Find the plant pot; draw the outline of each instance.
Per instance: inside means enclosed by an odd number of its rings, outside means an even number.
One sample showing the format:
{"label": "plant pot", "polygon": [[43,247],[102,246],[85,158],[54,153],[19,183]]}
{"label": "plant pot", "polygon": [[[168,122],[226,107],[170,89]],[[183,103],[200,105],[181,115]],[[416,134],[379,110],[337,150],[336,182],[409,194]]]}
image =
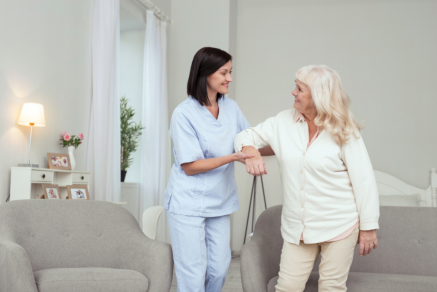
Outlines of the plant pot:
{"label": "plant pot", "polygon": [[127,171],[125,170],[121,170],[121,182],[124,182],[125,180],[126,175]]}

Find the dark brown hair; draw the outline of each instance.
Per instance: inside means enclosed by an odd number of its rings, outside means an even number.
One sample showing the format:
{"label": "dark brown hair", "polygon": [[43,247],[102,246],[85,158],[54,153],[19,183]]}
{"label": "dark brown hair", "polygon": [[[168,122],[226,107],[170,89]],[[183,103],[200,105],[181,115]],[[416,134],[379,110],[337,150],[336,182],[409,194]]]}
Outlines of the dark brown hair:
{"label": "dark brown hair", "polygon": [[[197,100],[202,106],[205,105],[209,106],[210,104],[207,92],[207,76],[208,76],[214,73],[223,66],[223,65],[232,60],[232,56],[226,52],[220,49],[209,47],[204,47],[197,52],[194,57],[191,66],[190,73],[187,85],[187,94]],[[224,96],[223,94],[217,93],[217,101]]]}

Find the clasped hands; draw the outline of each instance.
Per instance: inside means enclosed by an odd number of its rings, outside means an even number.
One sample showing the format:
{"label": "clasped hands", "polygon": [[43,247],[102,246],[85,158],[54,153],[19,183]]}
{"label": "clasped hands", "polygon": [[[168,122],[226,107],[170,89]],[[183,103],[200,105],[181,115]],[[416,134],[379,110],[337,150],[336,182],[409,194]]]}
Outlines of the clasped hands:
{"label": "clasped hands", "polygon": [[265,167],[265,164],[262,158],[261,154],[255,147],[251,146],[244,146],[241,153],[244,155],[248,155],[250,157],[245,158],[245,161],[239,161],[246,165],[246,169],[249,174],[256,176],[267,174],[267,171]]}

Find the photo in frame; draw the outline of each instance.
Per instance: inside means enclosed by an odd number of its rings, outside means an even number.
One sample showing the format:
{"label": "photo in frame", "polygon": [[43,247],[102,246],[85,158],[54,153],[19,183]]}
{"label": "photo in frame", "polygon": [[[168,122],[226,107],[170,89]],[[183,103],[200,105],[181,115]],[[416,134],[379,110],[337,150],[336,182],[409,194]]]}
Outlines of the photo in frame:
{"label": "photo in frame", "polygon": [[70,158],[69,154],[63,153],[47,153],[48,163],[48,168],[51,169],[70,170],[71,170],[71,167]]}
{"label": "photo in frame", "polygon": [[61,196],[58,185],[56,184],[42,184],[43,194],[41,197],[41,198],[46,199],[61,199]]}
{"label": "photo in frame", "polygon": [[88,189],[88,186],[86,185],[67,185],[67,195],[68,193],[67,199],[73,199],[90,200]]}

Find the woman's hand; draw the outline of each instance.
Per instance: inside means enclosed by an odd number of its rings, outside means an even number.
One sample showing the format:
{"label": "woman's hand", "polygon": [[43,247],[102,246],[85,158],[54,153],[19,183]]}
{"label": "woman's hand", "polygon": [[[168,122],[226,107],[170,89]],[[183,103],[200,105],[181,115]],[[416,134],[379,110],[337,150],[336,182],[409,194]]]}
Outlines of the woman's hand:
{"label": "woman's hand", "polygon": [[364,256],[371,253],[372,250],[377,248],[378,243],[377,238],[376,230],[361,230],[360,229],[358,242],[359,246],[359,254],[360,256]]}
{"label": "woman's hand", "polygon": [[246,164],[246,159],[249,159],[254,157],[256,155],[252,154],[247,154],[242,152],[238,152],[233,154],[234,158],[233,157],[234,161],[242,162],[240,163]]}
{"label": "woman's hand", "polygon": [[261,156],[261,155],[255,147],[251,146],[246,146],[245,148],[244,146],[242,152],[248,154],[254,154],[254,157],[246,160],[246,169],[248,173],[257,176],[267,174],[267,172],[265,168],[265,165]]}

